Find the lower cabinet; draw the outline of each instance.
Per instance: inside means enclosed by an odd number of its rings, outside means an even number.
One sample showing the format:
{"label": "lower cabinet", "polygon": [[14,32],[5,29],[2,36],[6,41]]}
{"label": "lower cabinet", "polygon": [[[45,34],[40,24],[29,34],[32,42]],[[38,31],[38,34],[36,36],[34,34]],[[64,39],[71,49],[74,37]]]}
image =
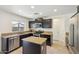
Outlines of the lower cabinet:
{"label": "lower cabinet", "polygon": [[27,34],[20,35],[20,46],[22,46],[22,39],[26,38],[30,36],[33,36],[33,34],[31,33]]}
{"label": "lower cabinet", "polygon": [[14,37],[14,48],[16,48],[20,46],[20,39],[18,37]]}
{"label": "lower cabinet", "polygon": [[20,39],[21,39],[34,35],[31,33],[27,33],[29,34],[24,34],[20,35]]}
{"label": "lower cabinet", "polygon": [[45,35],[41,34],[40,37],[47,38],[46,43],[46,44],[50,46],[54,43],[53,42],[51,35]]}
{"label": "lower cabinet", "polygon": [[46,54],[46,42],[45,42],[41,45],[29,42],[23,41],[23,47],[22,51],[24,52],[21,53],[26,54]]}
{"label": "lower cabinet", "polygon": [[14,50],[19,47],[20,47],[20,42],[19,44],[20,41],[19,36],[14,36],[12,37],[6,37],[8,38],[3,37],[2,40],[2,52],[4,53],[8,53]]}

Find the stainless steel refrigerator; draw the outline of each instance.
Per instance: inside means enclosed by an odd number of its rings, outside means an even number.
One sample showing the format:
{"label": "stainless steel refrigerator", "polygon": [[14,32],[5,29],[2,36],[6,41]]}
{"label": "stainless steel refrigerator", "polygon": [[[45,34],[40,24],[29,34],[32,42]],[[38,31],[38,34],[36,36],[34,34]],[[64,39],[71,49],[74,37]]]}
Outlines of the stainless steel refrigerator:
{"label": "stainless steel refrigerator", "polygon": [[76,15],[71,18],[70,31],[70,43],[69,43],[71,47],[73,47],[77,54],[78,52],[79,54],[79,13],[76,14]]}

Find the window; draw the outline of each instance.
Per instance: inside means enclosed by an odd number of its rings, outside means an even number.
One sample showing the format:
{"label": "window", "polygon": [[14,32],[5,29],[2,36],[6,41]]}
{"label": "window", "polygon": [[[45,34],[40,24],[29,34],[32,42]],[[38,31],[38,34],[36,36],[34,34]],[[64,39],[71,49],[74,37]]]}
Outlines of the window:
{"label": "window", "polygon": [[24,22],[12,21],[12,31],[24,31]]}

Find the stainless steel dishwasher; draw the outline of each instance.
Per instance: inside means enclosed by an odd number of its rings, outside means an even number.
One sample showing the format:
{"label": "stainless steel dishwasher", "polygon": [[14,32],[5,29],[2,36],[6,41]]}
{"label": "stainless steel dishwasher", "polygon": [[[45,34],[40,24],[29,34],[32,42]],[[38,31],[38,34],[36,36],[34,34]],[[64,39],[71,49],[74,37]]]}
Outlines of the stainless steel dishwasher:
{"label": "stainless steel dishwasher", "polygon": [[14,39],[15,38],[12,37],[8,38],[8,43],[7,41],[8,45],[8,51],[10,51],[14,49]]}

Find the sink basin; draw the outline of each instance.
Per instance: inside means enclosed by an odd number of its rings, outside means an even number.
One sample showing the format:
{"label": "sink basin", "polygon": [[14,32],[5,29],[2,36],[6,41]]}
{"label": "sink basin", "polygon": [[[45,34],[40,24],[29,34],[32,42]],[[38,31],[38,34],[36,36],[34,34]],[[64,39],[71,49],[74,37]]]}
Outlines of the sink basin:
{"label": "sink basin", "polygon": [[35,34],[39,34],[43,33],[43,31],[36,31]]}
{"label": "sink basin", "polygon": [[42,32],[43,34],[43,31],[36,31],[33,35],[37,37],[39,37]]}

